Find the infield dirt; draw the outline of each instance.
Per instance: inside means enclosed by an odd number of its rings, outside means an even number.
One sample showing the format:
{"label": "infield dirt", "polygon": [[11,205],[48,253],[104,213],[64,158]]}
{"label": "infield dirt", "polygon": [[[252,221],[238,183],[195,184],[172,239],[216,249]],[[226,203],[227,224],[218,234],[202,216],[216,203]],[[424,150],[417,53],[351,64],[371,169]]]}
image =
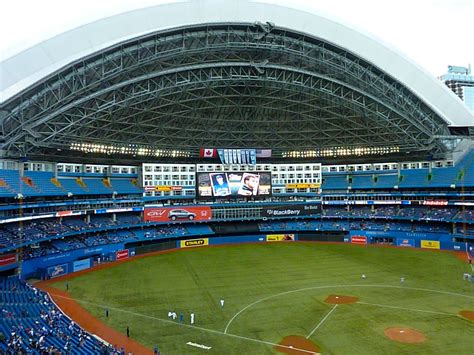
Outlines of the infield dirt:
{"label": "infield dirt", "polygon": [[422,333],[414,329],[409,328],[395,327],[387,328],[384,332],[385,336],[390,339],[397,342],[414,344],[417,343],[422,343],[426,340],[426,336]]}
{"label": "infield dirt", "polygon": [[329,295],[324,301],[325,303],[332,304],[348,304],[355,303],[359,300],[357,297],[341,295],[337,295],[331,294],[333,295]]}
{"label": "infield dirt", "polygon": [[282,339],[279,343],[280,344],[274,347],[277,351],[291,355],[297,355],[320,354],[320,348],[310,340],[301,336],[291,335]]}

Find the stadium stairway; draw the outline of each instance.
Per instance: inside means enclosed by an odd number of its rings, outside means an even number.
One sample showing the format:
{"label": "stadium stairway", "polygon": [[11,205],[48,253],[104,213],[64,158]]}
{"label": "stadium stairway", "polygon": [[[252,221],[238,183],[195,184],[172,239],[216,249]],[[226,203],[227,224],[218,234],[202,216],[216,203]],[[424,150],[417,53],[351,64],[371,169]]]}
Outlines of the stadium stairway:
{"label": "stadium stairway", "polygon": [[143,192],[143,190],[138,187],[134,184],[133,185],[132,179],[111,178],[110,181],[113,191],[116,191],[122,194],[139,194]]}
{"label": "stadium stairway", "polygon": [[66,195],[67,193],[64,188],[56,186],[52,181],[55,178],[52,172],[29,171],[25,172],[25,176],[31,179],[34,183],[34,184],[40,188],[39,195],[46,196],[51,196]]}

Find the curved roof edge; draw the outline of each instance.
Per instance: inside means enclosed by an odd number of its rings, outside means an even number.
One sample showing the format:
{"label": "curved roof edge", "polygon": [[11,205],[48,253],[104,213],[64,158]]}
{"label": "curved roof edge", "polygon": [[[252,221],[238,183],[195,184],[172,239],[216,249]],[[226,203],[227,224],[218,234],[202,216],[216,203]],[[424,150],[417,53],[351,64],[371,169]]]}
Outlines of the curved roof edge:
{"label": "curved roof edge", "polygon": [[370,35],[328,18],[304,11],[251,0],[200,0],[198,1],[182,1],[140,9],[106,18],[93,22],[55,36],[0,62],[0,103],[4,102],[36,82],[74,61],[123,41],[156,31],[178,27],[205,23],[272,22],[279,26],[305,33],[332,43],[363,58],[405,85],[446,121],[450,126],[474,126],[474,116],[456,95],[443,84],[425,70],[395,49]]}

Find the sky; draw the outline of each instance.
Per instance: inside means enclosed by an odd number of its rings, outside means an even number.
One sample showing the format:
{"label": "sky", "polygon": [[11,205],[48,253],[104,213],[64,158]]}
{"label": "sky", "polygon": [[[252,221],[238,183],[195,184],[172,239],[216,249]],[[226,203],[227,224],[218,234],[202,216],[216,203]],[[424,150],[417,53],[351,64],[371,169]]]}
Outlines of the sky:
{"label": "sky", "polygon": [[[308,10],[317,14],[330,17],[375,36],[394,47],[413,60],[435,77],[445,73],[448,65],[474,66],[474,0],[264,0],[268,2]],[[156,5],[171,1],[155,0],[0,0],[0,61],[44,40],[71,29],[99,19],[140,8]]]}

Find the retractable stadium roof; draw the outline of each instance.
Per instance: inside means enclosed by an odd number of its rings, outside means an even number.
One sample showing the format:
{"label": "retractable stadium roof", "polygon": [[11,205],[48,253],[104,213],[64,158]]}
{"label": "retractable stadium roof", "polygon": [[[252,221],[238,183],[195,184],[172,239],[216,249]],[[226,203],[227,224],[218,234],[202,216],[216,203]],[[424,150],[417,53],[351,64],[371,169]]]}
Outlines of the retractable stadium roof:
{"label": "retractable stadium roof", "polygon": [[391,47],[346,25],[312,13],[255,1],[225,0],[205,0],[177,2],[134,11],[96,21],[49,39],[0,63],[0,148],[2,157],[41,157],[65,154],[73,143],[131,146],[154,150],[187,152],[187,156],[196,155],[200,147],[243,148],[271,148],[276,156],[292,151],[322,150],[335,147],[353,149],[393,147],[401,157],[408,153],[411,157],[441,155],[448,151],[442,140],[450,136],[449,126],[474,126],[474,117],[457,97],[435,78]]}

